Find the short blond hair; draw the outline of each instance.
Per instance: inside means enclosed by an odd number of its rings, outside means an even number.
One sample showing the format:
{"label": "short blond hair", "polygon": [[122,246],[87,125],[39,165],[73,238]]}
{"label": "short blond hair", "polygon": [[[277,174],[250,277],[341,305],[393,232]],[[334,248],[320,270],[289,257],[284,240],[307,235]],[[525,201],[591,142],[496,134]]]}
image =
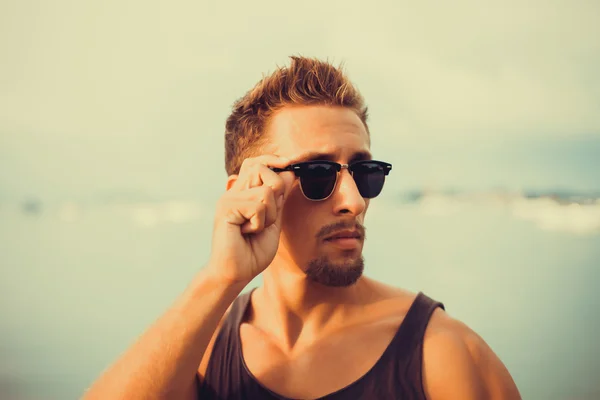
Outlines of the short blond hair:
{"label": "short blond hair", "polygon": [[369,133],[367,124],[368,110],[362,96],[355,86],[351,83],[343,71],[343,66],[336,67],[327,62],[316,59],[297,56],[291,56],[291,66],[278,68],[275,72],[259,81],[255,86],[233,105],[233,111],[226,121],[225,142],[225,167],[228,175],[237,174],[244,159],[255,154],[257,149],[262,145],[263,134],[269,118],[278,110],[288,105],[323,105],[345,107],[353,110],[359,117]]}

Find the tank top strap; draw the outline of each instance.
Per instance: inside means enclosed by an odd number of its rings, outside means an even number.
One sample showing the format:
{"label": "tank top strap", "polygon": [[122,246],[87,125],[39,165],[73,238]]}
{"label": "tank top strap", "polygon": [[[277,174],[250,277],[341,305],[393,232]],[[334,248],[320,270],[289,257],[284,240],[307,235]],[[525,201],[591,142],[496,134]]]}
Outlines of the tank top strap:
{"label": "tank top strap", "polygon": [[408,311],[394,339],[393,350],[396,366],[396,370],[399,387],[403,393],[410,393],[413,399],[425,399],[422,376],[423,342],[426,329],[433,312],[439,307],[445,311],[443,303],[434,300],[423,293],[419,292]]}
{"label": "tank top strap", "polygon": [[419,292],[408,311],[399,329],[397,337],[398,352],[396,354],[403,357],[410,356],[412,351],[416,349],[423,340],[424,334],[430,319],[435,309],[439,307],[445,310],[444,305],[440,302],[433,300],[422,292]]}
{"label": "tank top strap", "polygon": [[240,326],[243,320],[250,302],[252,293],[257,288],[254,288],[249,291],[238,296],[233,302],[228,316],[225,320],[223,325],[231,325],[227,327],[235,332],[239,331]]}
{"label": "tank top strap", "polygon": [[[444,309],[444,305],[419,292],[410,307],[396,334],[382,357],[373,368],[374,373],[368,373],[345,389],[322,398],[334,400],[387,398],[391,395],[418,400],[426,399],[422,383],[422,359],[423,337],[430,318],[437,307]],[[239,334],[239,329],[250,303],[253,290],[239,296],[234,302],[227,317],[224,321],[221,330],[217,336],[204,381],[201,385],[199,392],[200,398],[211,400],[225,399],[240,400],[247,399],[274,400],[283,398],[265,388],[257,382],[247,370],[243,359]]]}
{"label": "tank top strap", "polygon": [[241,344],[239,340],[239,328],[248,306],[253,289],[249,292],[239,295],[234,301],[217,335],[208,364],[204,379],[199,383],[198,392],[199,398],[209,400],[250,398],[254,395],[246,392],[257,386],[252,382],[248,382],[249,378],[245,372],[241,352]]}

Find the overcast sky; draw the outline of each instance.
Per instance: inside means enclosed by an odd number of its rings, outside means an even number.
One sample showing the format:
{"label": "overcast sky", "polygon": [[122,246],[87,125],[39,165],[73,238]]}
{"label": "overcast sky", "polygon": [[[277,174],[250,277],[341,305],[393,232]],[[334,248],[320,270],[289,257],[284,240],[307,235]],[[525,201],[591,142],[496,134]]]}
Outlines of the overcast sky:
{"label": "overcast sky", "polygon": [[600,184],[593,169],[600,166],[600,1],[501,1],[490,7],[488,2],[380,2],[320,1],[280,2],[125,1],[5,0],[0,3],[0,198],[33,194],[44,196],[79,196],[110,191],[138,191],[167,196],[202,195],[202,188],[212,191],[223,186],[223,127],[231,104],[263,76],[295,54],[328,58],[337,63],[344,61],[349,76],[364,94],[370,107],[375,154],[396,164],[396,186],[443,185],[524,185],[589,187]]}

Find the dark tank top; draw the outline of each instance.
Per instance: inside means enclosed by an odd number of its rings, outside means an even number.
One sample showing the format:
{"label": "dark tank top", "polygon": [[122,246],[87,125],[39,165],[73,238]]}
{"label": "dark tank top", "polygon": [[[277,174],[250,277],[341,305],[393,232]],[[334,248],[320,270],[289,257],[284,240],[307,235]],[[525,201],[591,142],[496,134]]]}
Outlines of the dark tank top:
{"label": "dark tank top", "polygon": [[[319,399],[326,400],[422,399],[426,400],[422,383],[422,361],[423,339],[430,317],[437,307],[444,309],[444,305],[419,292],[389,345],[374,366],[362,377],[345,387]],[[223,322],[222,327],[217,335],[204,379],[199,385],[198,400],[240,400],[244,399],[259,400],[291,400],[266,388],[251,374],[243,359],[239,330],[250,301],[251,291],[239,296],[234,302],[228,316]]]}

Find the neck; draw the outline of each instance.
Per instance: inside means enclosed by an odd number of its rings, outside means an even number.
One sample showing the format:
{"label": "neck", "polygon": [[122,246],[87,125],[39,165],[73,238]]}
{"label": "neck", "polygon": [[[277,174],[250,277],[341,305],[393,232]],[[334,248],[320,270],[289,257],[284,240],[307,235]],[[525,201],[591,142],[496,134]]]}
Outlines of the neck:
{"label": "neck", "polygon": [[276,338],[283,351],[291,351],[296,348],[313,343],[325,334],[341,327],[351,314],[364,304],[369,302],[374,296],[371,283],[368,278],[362,277],[353,285],[346,287],[328,287],[308,280],[306,276],[297,265],[292,265],[289,261],[276,257],[272,264],[262,273],[264,285],[257,289],[253,297],[254,322],[261,326]]}

